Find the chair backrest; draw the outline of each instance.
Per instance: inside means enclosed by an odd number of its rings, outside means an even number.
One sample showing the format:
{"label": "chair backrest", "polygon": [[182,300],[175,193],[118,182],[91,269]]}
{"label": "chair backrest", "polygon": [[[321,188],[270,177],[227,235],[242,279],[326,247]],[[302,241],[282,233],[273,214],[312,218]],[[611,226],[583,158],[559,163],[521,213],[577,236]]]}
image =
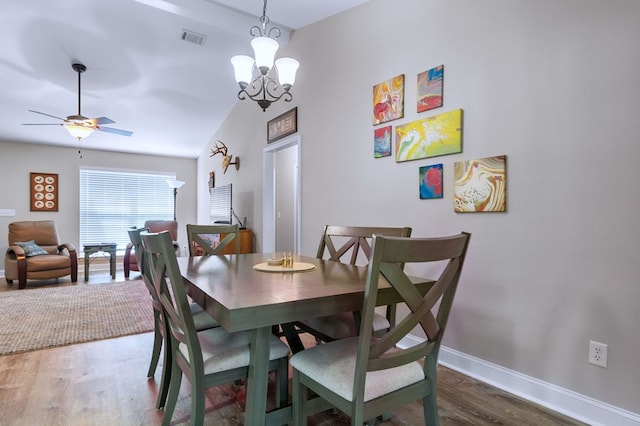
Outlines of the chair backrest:
{"label": "chair backrest", "polygon": [[[189,358],[178,362],[190,363],[200,375],[204,374],[202,351],[197,337],[197,333],[189,305],[183,280],[179,268],[171,237],[168,231],[158,233],[142,232],[140,235],[144,252],[145,270],[144,274],[148,274],[155,289],[161,306],[165,323],[171,339],[171,347],[177,348],[180,343],[188,346]],[[174,356],[181,352],[175,351]]]}
{"label": "chair backrest", "polygon": [[[372,244],[372,255],[368,270],[359,340],[354,387],[354,400],[363,400],[366,372],[391,368],[424,358],[425,372],[435,372],[438,352],[449,315],[464,261],[470,237],[467,232],[449,237],[435,238],[407,238],[387,237],[379,235],[374,236]],[[372,325],[378,290],[381,274],[398,293],[410,310],[409,314],[379,339],[372,339]],[[435,283],[424,296],[420,294],[404,271],[403,264],[428,263],[446,264]],[[405,349],[396,348],[396,344],[412,330],[416,325],[420,325],[427,338],[424,342]]]}
{"label": "chair backrest", "polygon": [[57,231],[55,221],[51,220],[46,220],[42,221],[19,221],[8,224],[8,242],[10,246],[17,242],[25,242],[33,240],[38,245],[46,250],[50,253],[56,253],[60,242]]}
{"label": "chair backrest", "polygon": [[161,308],[154,285],[152,281],[152,277],[150,273],[148,273],[145,263],[145,253],[142,244],[141,233],[150,231],[146,228],[142,227],[140,228],[132,228],[128,230],[129,238],[135,249],[135,255],[138,267],[142,275],[143,281],[147,288],[152,298],[154,309],[161,311]]}
{"label": "chair backrest", "polygon": [[150,233],[158,233],[166,230],[169,231],[173,242],[178,240],[178,222],[174,220],[146,220],[143,227],[148,229]]}
{"label": "chair backrest", "polygon": [[[240,253],[240,241],[239,228],[238,224],[232,225],[204,225],[186,224],[189,249],[189,256],[195,256],[195,243],[204,250],[205,255],[214,255],[221,254],[225,247],[233,242],[235,245],[235,254]],[[224,238],[220,234],[225,234]]]}
{"label": "chair backrest", "polygon": [[358,254],[363,253],[368,263],[371,253],[371,248],[370,241],[374,234],[396,237],[411,237],[412,228],[408,227],[359,227],[347,226],[325,225],[319,245],[316,258],[322,259],[326,250],[329,254],[328,260],[339,261],[348,253],[350,253],[350,259],[348,263],[355,265],[358,261]]}

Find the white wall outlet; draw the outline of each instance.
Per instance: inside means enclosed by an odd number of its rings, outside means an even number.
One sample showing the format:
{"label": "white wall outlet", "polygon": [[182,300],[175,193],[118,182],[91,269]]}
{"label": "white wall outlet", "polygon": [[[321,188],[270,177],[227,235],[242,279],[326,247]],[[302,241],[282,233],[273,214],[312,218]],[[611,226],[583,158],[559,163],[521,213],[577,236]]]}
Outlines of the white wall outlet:
{"label": "white wall outlet", "polygon": [[600,367],[607,368],[607,358],[608,346],[609,345],[593,341],[589,341],[589,363],[600,366]]}
{"label": "white wall outlet", "polygon": [[15,216],[15,209],[0,209],[0,216],[12,217]]}

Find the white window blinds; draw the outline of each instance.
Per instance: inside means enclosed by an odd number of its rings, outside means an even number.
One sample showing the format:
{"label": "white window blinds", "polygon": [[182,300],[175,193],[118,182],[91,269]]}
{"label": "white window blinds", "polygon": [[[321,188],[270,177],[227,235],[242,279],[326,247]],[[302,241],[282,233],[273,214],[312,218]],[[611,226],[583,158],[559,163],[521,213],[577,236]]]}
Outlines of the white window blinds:
{"label": "white window blinds", "polygon": [[144,222],[151,219],[169,220],[173,219],[173,191],[167,184],[166,179],[175,179],[175,174],[167,174],[80,168],[80,245],[79,250],[83,251],[84,244],[110,242],[116,242],[119,250],[124,250],[129,240],[127,230],[134,226],[143,226]]}

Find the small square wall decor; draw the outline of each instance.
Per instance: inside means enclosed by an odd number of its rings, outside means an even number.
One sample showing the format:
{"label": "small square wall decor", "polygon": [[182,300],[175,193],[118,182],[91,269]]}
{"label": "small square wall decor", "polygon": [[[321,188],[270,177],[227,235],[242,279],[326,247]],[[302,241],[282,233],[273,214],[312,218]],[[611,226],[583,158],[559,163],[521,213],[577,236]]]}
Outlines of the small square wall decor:
{"label": "small square wall decor", "polygon": [[391,144],[392,126],[385,126],[374,130],[374,158],[386,157],[391,155]]}
{"label": "small square wall decor", "polygon": [[443,76],[444,66],[440,65],[418,74],[417,81],[417,112],[422,112],[443,106]]}
{"label": "small square wall decor", "polygon": [[506,155],[496,156],[454,163],[454,212],[506,212]]}
{"label": "small square wall decor", "polygon": [[415,121],[402,125],[396,126],[396,146],[395,150],[396,162],[401,162],[462,152],[462,109],[452,111]]}
{"label": "small square wall decor", "polygon": [[420,199],[426,199],[443,198],[443,193],[442,164],[437,164],[420,167],[419,170],[419,185]]}
{"label": "small square wall decor", "polygon": [[404,117],[404,73],[391,79],[378,84],[373,87],[373,125],[381,124],[386,122]]}

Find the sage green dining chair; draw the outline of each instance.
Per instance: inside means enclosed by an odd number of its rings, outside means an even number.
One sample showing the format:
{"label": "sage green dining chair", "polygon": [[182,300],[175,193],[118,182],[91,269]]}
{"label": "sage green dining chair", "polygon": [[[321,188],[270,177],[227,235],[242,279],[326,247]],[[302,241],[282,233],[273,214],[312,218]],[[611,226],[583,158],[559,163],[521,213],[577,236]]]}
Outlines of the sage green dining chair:
{"label": "sage green dining chair", "polygon": [[[317,252],[316,257],[321,259],[327,255],[327,260],[337,261],[354,265],[366,265],[369,261],[371,250],[370,242],[374,234],[398,237],[411,237],[412,227],[365,227],[325,225]],[[338,314],[304,320],[295,324],[298,328],[313,335],[317,340],[326,342],[356,336],[359,329],[360,312],[347,312]],[[374,313],[373,329],[375,334],[379,335],[387,331],[393,324],[395,320],[396,309],[395,305],[388,305],[386,309],[386,314]]]}
{"label": "sage green dining chair", "polygon": [[[187,224],[186,226],[189,249],[189,256],[204,255],[235,254],[240,254],[240,231],[238,225],[205,225]],[[196,252],[198,248],[202,249],[202,254]]]}
{"label": "sage green dining chair", "polygon": [[[439,425],[436,392],[436,378],[438,354],[455,295],[471,234],[463,233],[457,235],[440,238],[404,238],[375,235],[372,244],[371,260],[368,270],[359,336],[334,341],[299,352],[291,357],[292,370],[293,416],[295,425],[306,425],[308,415],[333,406],[350,416],[352,425],[360,425],[398,407],[422,398],[425,425]],[[395,289],[411,312],[380,338],[373,336],[372,327],[379,291],[389,291],[378,287],[383,277]],[[418,291],[404,271],[404,264],[413,268],[427,268],[420,264],[428,264],[429,269],[442,268],[440,275],[424,296]],[[397,346],[417,325],[427,338],[420,343],[407,348]],[[315,396],[309,399],[310,390]]]}
{"label": "sage green dining chair", "polygon": [[[149,292],[154,312],[154,340],[150,364],[147,374],[148,379],[154,377],[161,354],[163,343],[168,341],[165,331],[165,327],[163,322],[162,307],[153,283],[151,274],[145,272],[145,256],[140,234],[143,232],[148,232],[148,228],[143,227],[135,228],[128,229],[128,234],[141,272],[143,281]],[[156,408],[160,409],[164,406],[168,392],[169,384],[171,361],[171,351],[166,347],[167,343],[165,343],[164,357],[162,367],[160,386],[156,403]],[[189,303],[189,308],[193,318],[195,326],[198,331],[220,326],[218,322],[208,314],[196,303]]]}
{"label": "sage green dining chair", "polygon": [[[205,389],[247,378],[250,364],[250,343],[252,339],[252,332],[248,331],[230,333],[220,327],[197,331],[189,305],[183,279],[178,264],[169,233],[165,231],[157,234],[144,232],[140,234],[146,260],[145,267],[151,277],[162,307],[165,335],[169,337],[170,344],[166,344],[166,349],[171,351],[171,374],[168,394],[162,425],[169,425],[178,399],[183,373],[191,384],[191,425],[203,425],[205,410]],[[275,336],[271,336],[269,354],[269,371],[276,371],[276,406],[283,407],[288,401],[288,362],[289,348]]]}

